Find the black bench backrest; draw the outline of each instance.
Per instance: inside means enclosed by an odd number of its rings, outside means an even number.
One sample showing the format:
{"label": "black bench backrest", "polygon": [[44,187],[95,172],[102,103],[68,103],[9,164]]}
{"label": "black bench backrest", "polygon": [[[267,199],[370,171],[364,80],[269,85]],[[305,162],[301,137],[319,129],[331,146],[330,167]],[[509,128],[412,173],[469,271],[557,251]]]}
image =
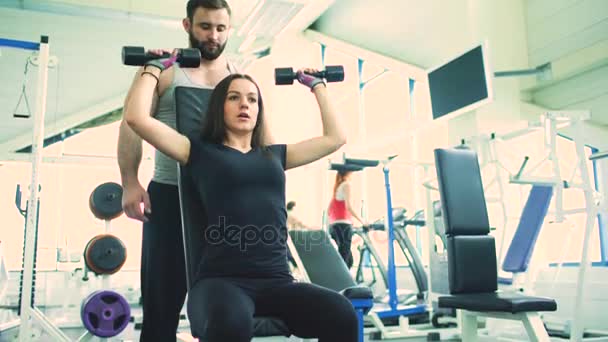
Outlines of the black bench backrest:
{"label": "black bench backrest", "polygon": [[[182,211],[182,224],[184,243],[185,260],[187,267],[186,271],[188,284],[189,289],[196,277],[203,247],[203,228],[206,222],[206,218],[203,203],[200,202],[200,198],[197,194],[190,175],[187,168],[178,167],[178,179],[179,185],[180,203]],[[177,119],[176,124],[179,132],[188,136],[193,136],[199,133],[201,128],[202,122],[203,112],[207,107],[202,105],[207,103],[212,91],[211,89],[207,89],[190,87],[176,87],[175,92],[175,98]]]}
{"label": "black bench backrest", "polygon": [[489,235],[490,229],[483,187],[477,155],[474,151],[461,149],[435,149],[435,158],[445,231],[447,236],[448,268],[450,290],[451,294],[466,293],[488,293],[497,291],[497,276],[496,253],[494,238]]}

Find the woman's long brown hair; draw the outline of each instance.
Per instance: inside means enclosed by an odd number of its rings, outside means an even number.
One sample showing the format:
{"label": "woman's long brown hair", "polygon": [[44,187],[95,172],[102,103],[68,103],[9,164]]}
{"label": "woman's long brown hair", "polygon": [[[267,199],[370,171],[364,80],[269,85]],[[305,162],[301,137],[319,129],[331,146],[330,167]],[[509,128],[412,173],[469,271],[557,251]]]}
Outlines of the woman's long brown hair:
{"label": "woman's long brown hair", "polygon": [[341,184],[345,182],[348,177],[351,173],[350,171],[346,171],[342,172],[337,172],[334,186],[333,191],[333,196],[335,197],[337,189]]}

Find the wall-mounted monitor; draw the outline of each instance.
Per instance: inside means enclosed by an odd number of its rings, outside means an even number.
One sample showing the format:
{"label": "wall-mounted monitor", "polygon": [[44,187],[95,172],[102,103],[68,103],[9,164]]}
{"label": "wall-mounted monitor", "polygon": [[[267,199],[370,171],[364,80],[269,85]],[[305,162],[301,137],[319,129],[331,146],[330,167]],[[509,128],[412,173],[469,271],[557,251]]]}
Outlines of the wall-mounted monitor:
{"label": "wall-mounted monitor", "polygon": [[434,121],[448,119],[475,109],[492,101],[493,97],[492,85],[493,73],[488,62],[488,50],[487,43],[482,43],[452,58],[448,61],[428,70],[428,81],[431,101],[432,115]]}

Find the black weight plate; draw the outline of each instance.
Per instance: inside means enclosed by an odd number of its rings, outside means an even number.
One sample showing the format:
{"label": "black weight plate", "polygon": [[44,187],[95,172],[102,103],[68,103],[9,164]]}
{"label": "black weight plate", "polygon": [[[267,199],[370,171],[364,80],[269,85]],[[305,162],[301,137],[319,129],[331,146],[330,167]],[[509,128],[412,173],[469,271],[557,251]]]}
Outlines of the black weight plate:
{"label": "black weight plate", "polygon": [[89,204],[90,208],[95,217],[104,220],[111,220],[121,215],[123,211],[122,206],[122,188],[118,183],[109,182],[100,185],[90,194]]}
{"label": "black weight plate", "polygon": [[200,66],[201,58],[200,50],[191,48],[180,49],[180,55],[178,60],[180,67],[187,68],[194,68]]}
{"label": "black weight plate", "polygon": [[325,77],[328,82],[342,82],[344,79],[344,70],[343,66],[327,66],[325,72]]}
{"label": "black weight plate", "polygon": [[122,241],[115,236],[108,234],[102,234],[104,235],[99,235],[90,240],[85,249],[84,256],[87,267],[96,274],[112,274],[118,272],[125,262],[127,257],[126,248]]}
{"label": "black weight plate", "polygon": [[289,67],[287,68],[275,68],[275,84],[278,85],[288,85],[293,84],[295,76],[295,74],[293,70],[293,68]]}

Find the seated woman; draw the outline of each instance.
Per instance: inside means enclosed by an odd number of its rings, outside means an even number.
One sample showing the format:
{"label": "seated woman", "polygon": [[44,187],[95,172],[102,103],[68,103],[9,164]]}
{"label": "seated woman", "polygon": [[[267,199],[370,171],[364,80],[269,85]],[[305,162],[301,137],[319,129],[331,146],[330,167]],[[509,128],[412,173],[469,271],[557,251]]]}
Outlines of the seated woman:
{"label": "seated woman", "polygon": [[[312,284],[295,282],[289,271],[286,242],[285,170],[313,162],[335,151],[345,143],[345,136],[340,128],[323,81],[310,75],[314,70],[298,70],[298,81],[307,86],[314,95],[319,106],[324,134],[295,144],[263,146],[264,108],[261,94],[255,81],[249,75],[233,74],[221,81],[213,91],[200,135],[187,137],[150,116],[149,112],[158,77],[163,70],[171,66],[175,57],[149,62],[134,87],[124,114],[126,122],[139,136],[198,176],[193,181],[206,208],[208,220],[205,230],[205,242],[196,282],[188,294],[187,308],[192,331],[211,342],[248,341],[253,337],[253,315],[278,317],[284,321],[294,335],[305,338],[318,338],[319,342],[357,341],[357,317],[351,303],[341,294]],[[295,120],[307,117],[299,114]]]}

